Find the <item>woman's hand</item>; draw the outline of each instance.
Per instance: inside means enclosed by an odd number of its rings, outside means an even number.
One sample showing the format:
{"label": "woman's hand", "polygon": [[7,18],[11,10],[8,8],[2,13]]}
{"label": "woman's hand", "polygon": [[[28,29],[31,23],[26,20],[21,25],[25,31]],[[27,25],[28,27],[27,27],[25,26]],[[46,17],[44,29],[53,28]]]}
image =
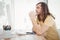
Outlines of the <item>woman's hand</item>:
{"label": "woman's hand", "polygon": [[41,26],[37,24],[38,25],[36,25],[32,28],[36,29],[33,31],[35,31],[37,35],[41,35]]}
{"label": "woman's hand", "polygon": [[32,20],[36,19],[36,13],[34,12],[30,12],[29,15]]}
{"label": "woman's hand", "polygon": [[30,12],[29,15],[33,24],[33,31],[36,32],[37,35],[41,35],[40,31],[41,33],[41,27],[38,23],[37,25],[36,16],[36,12],[34,15],[34,12]]}

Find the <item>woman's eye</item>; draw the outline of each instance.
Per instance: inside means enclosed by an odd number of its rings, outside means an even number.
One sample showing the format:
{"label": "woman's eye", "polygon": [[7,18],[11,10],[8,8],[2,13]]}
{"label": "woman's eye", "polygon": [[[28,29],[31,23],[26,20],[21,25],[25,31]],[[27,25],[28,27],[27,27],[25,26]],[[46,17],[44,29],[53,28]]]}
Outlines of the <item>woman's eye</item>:
{"label": "woman's eye", "polygon": [[35,7],[38,9],[40,7]]}

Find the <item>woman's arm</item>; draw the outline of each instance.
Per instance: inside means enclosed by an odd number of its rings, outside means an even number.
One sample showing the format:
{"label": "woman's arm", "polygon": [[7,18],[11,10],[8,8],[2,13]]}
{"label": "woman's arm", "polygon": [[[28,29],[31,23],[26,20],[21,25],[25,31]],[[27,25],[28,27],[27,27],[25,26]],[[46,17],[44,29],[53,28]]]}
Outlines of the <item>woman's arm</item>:
{"label": "woman's arm", "polygon": [[[36,22],[36,16],[33,13],[31,13],[29,15],[33,24],[33,31],[36,32],[37,35],[40,35],[44,33],[48,30],[50,26],[53,25],[51,22],[53,22],[52,19],[50,17],[47,18],[46,22],[43,24],[43,26],[41,26],[40,24],[37,24],[37,22]],[[49,24],[49,23],[51,23]],[[50,20],[49,19],[50,19]],[[50,24],[51,24],[51,25]]]}
{"label": "woman's arm", "polygon": [[37,24],[36,19],[36,15],[32,12],[31,11],[29,15],[30,17],[33,25],[33,29],[32,29],[35,33],[39,35],[41,31],[41,29],[40,25]]}

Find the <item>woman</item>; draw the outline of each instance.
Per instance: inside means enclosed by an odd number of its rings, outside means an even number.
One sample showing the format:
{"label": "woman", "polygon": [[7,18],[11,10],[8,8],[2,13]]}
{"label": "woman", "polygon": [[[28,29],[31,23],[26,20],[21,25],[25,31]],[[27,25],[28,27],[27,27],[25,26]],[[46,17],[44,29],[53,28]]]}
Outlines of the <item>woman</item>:
{"label": "woman", "polygon": [[43,2],[40,2],[36,4],[36,13],[32,12],[31,11],[29,15],[33,24],[33,30],[37,35],[42,36],[42,39],[45,40],[59,40],[58,34],[56,28],[56,26],[54,20],[55,19],[53,15],[51,14],[50,13],[48,9],[48,8],[47,4]]}

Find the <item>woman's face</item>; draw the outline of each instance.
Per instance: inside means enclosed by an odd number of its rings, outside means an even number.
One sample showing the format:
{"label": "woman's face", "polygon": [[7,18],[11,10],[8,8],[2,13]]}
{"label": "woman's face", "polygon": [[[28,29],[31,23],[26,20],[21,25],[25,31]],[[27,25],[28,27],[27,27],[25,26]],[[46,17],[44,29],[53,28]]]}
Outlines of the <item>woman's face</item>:
{"label": "woman's face", "polygon": [[42,9],[41,4],[37,4],[39,5],[36,5],[36,9],[37,15],[41,13],[42,13]]}

